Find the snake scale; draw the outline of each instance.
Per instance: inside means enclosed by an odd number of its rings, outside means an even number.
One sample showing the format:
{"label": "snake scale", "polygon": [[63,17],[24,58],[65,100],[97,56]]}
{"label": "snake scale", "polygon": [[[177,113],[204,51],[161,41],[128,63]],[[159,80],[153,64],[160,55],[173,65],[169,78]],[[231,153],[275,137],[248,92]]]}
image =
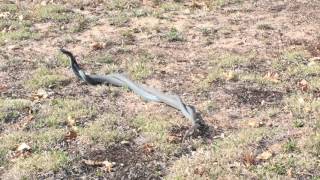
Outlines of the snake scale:
{"label": "snake scale", "polygon": [[64,54],[68,56],[70,60],[71,68],[76,76],[81,80],[91,85],[95,85],[104,84],[111,85],[119,87],[126,87],[143,98],[146,101],[151,101],[155,102],[164,103],[176,109],[181,111],[184,116],[188,119],[191,120],[192,124],[191,128],[185,133],[184,139],[189,135],[193,134],[194,130],[199,129],[205,125],[204,122],[199,113],[197,113],[194,107],[189,105],[184,104],[179,96],[175,95],[168,95],[156,90],[136,83],[121,74],[117,73],[105,75],[91,75],[87,74],[81,69],[74,56],[71,52],[65,49],[61,48],[60,51]]}

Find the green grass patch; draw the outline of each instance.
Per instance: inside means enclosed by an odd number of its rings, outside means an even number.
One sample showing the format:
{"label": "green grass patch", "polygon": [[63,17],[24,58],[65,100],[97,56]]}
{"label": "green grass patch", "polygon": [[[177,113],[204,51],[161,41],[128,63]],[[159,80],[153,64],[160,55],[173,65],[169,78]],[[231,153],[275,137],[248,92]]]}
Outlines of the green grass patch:
{"label": "green grass patch", "polygon": [[238,4],[243,2],[243,0],[208,0],[210,1],[205,1],[206,4],[209,9],[215,9],[227,6],[233,4]]}
{"label": "green grass patch", "polygon": [[168,129],[173,125],[169,120],[162,118],[164,117],[152,116],[148,115],[150,116],[139,114],[141,115],[139,115],[132,119],[131,124],[132,122],[133,126],[141,130],[143,134],[149,138],[150,138],[151,143],[153,143],[159,149],[167,154],[171,154],[172,152],[178,148],[177,144],[173,144],[169,142],[168,143],[169,134]]}
{"label": "green grass patch", "polygon": [[115,10],[119,11],[130,10],[137,8],[141,5],[140,1],[136,0],[129,0],[131,1],[123,0],[109,0],[105,1],[105,6],[107,10],[111,11],[115,11]]}
{"label": "green grass patch", "polygon": [[[264,138],[274,135],[274,131],[270,131],[270,129],[264,128],[251,128],[250,130],[244,129],[230,135],[223,139],[218,139],[210,146],[199,150],[191,156],[193,158],[183,157],[176,161],[174,163],[170,170],[170,172],[167,179],[214,179],[226,177],[239,177],[241,170],[241,158],[242,160],[241,154],[243,154],[248,146],[255,143],[260,141]],[[229,167],[235,164],[239,164],[239,166],[234,166],[231,170]]]}
{"label": "green grass patch", "polygon": [[36,127],[46,127],[44,126],[53,127],[58,127],[64,125],[66,125],[67,119],[69,116],[75,118],[75,119],[80,118],[89,118],[93,116],[97,113],[94,107],[80,100],[71,99],[67,99],[57,98],[58,99],[53,99],[42,105],[42,109],[40,111],[37,115],[37,120],[35,124]]}
{"label": "green grass patch", "polygon": [[65,133],[63,129],[54,129],[51,128],[47,129],[42,129],[38,131],[34,131],[30,132],[26,131],[15,131],[8,134],[2,135],[1,139],[0,150],[0,159],[3,161],[0,161],[0,167],[1,165],[5,166],[9,165],[8,158],[7,153],[8,155],[9,151],[13,151],[22,143],[26,143],[31,147],[31,151],[34,153],[39,153],[45,150],[49,150],[53,148],[58,142],[60,140],[63,138]]}
{"label": "green grass patch", "polygon": [[215,68],[210,69],[206,78],[206,79],[203,80],[205,81],[201,81],[199,87],[203,88],[201,89],[206,89],[210,87],[212,83],[219,80],[223,80],[224,78],[224,70],[218,67],[213,67]]}
{"label": "green grass patch", "polygon": [[5,4],[1,4],[0,8],[0,12],[7,12],[14,13],[18,11],[18,8],[16,4],[7,4],[3,3]]}
{"label": "green grass patch", "polygon": [[33,154],[29,157],[25,158],[18,158],[15,163],[3,176],[8,178],[21,179],[29,179],[29,178],[33,179],[36,177],[37,173],[44,173],[52,171],[56,171],[60,168],[65,167],[69,163],[69,159],[67,154],[65,152],[59,151],[51,151],[47,152],[43,152],[38,154]]}
{"label": "green grass patch", "polygon": [[125,13],[114,13],[114,15],[113,13],[109,19],[109,24],[115,26],[119,27],[123,27],[127,26],[128,22],[129,24],[130,19],[130,15]]}
{"label": "green grass patch", "polygon": [[79,129],[79,138],[85,141],[85,140],[95,144],[99,143],[102,144],[108,145],[109,143],[116,142],[118,143],[124,140],[129,140],[133,135],[130,131],[126,132],[119,128],[119,122],[117,117],[113,115],[105,114],[104,115],[97,119],[93,122],[87,125],[86,127]]}
{"label": "green grass patch", "polygon": [[199,84],[200,89],[205,89],[209,87],[213,82],[221,80],[223,81],[228,80],[247,80],[250,78],[256,81],[262,80],[262,78],[254,77],[250,77],[248,76],[253,74],[248,74],[247,78],[244,73],[239,73],[234,71],[234,70],[247,65],[250,63],[250,59],[253,54],[248,54],[243,56],[232,53],[226,52],[222,52],[224,53],[215,53],[210,56],[210,64],[208,69],[208,73],[206,78],[200,82],[200,86]]}
{"label": "green grass patch", "polygon": [[24,109],[31,107],[32,103],[31,101],[24,99],[0,99],[0,123],[1,123],[12,120],[12,119],[16,119]]}
{"label": "green grass patch", "polygon": [[57,53],[55,57],[56,57],[57,63],[58,66],[61,67],[67,67],[71,66],[70,63],[69,57],[68,57],[62,53],[60,52],[58,53]]}
{"label": "green grass patch", "polygon": [[295,119],[303,119],[306,125],[307,124],[314,123],[318,116],[319,116],[320,108],[320,101],[307,94],[292,94],[292,95],[286,98],[285,99],[286,108],[292,113]]}
{"label": "green grass patch", "polygon": [[30,21],[24,21],[26,20],[20,21],[10,20],[0,19],[0,29],[7,29],[7,31],[1,31],[0,34],[0,44],[5,44],[6,42],[13,41],[17,41],[29,39],[35,39],[39,37],[39,34],[35,32],[32,32],[30,28],[31,28],[32,24]]}
{"label": "green grass patch", "polygon": [[139,80],[147,77],[152,74],[152,69],[150,64],[151,60],[152,62],[153,56],[147,53],[143,53],[134,58],[132,63],[127,65],[128,70],[133,77],[134,79]]}
{"label": "green grass patch", "polygon": [[68,22],[74,17],[74,13],[70,10],[61,5],[47,4],[49,5],[42,6],[38,6],[33,10],[33,14],[32,14],[35,19],[39,21],[49,21],[64,22]]}
{"label": "green grass patch", "polygon": [[283,149],[284,147],[284,151],[288,153],[293,152],[299,149],[297,149],[297,144],[295,140],[293,139],[287,139],[289,140],[285,143]]}
{"label": "green grass patch", "polygon": [[180,32],[175,28],[171,28],[170,30],[166,35],[167,40],[170,42],[172,42],[183,41],[184,39],[181,32]]}
{"label": "green grass patch", "polygon": [[89,25],[90,24],[97,20],[95,19],[89,19],[82,15],[78,15],[74,18],[74,22],[73,22],[71,27],[70,28],[70,32],[73,33],[78,33],[84,31]]}
{"label": "green grass patch", "polygon": [[178,11],[182,9],[183,7],[181,3],[171,2],[165,2],[160,4],[160,8],[165,12],[167,12]]}
{"label": "green grass patch", "polygon": [[[34,72],[32,77],[26,82],[26,86],[29,88],[34,89],[53,87],[55,87],[68,84],[69,83],[69,79],[65,76],[55,71],[44,67],[40,67]],[[67,63],[63,64],[66,65],[66,64]]]}

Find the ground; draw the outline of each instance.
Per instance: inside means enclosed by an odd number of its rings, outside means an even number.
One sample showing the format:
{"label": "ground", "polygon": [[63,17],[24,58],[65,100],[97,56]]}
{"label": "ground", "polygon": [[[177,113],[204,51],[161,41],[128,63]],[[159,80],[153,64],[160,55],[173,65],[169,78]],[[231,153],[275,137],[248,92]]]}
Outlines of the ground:
{"label": "ground", "polygon": [[[0,5],[0,111],[0,179],[96,178],[119,179],[310,179],[320,179],[320,34],[320,3],[316,0],[271,1],[257,0],[214,0],[210,1],[156,0],[124,0],[64,1],[53,1],[2,1]],[[58,51],[62,46],[75,54],[82,68],[93,74],[123,73],[138,82],[169,93],[179,95],[185,103],[195,106],[208,127],[182,142],[182,137],[192,124],[180,112],[163,104],[145,102],[127,89],[103,85],[91,86],[78,80],[69,67],[69,59]]]}

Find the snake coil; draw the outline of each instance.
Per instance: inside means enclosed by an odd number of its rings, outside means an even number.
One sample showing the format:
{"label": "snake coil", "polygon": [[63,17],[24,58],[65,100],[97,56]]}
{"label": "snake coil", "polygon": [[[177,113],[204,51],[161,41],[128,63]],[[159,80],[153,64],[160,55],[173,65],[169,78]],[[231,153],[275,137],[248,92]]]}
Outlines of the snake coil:
{"label": "snake coil", "polygon": [[184,116],[188,119],[191,120],[192,124],[191,128],[187,131],[183,138],[183,140],[189,135],[193,134],[194,130],[199,129],[204,126],[204,122],[199,113],[197,113],[194,107],[189,105],[184,104],[179,96],[175,95],[168,95],[153,89],[138,84],[127,78],[123,75],[118,73],[105,75],[89,75],[84,72],[80,67],[75,58],[71,52],[61,48],[60,51],[69,57],[71,63],[71,67],[75,75],[80,79],[91,85],[105,84],[109,85],[109,84],[120,87],[127,87],[135,93],[142,97],[146,101],[152,101],[166,104],[176,109],[181,111]]}

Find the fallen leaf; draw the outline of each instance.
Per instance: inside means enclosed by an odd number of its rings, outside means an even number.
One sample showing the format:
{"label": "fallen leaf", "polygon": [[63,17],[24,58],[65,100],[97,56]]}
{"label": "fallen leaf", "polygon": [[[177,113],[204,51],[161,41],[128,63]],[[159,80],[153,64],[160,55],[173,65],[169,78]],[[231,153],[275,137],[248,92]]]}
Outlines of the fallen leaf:
{"label": "fallen leaf", "polygon": [[310,61],[320,61],[320,57],[313,57],[308,60]]}
{"label": "fallen leaf", "polygon": [[253,119],[249,119],[245,121],[249,127],[256,128],[261,127],[265,124],[257,119],[251,118]]}
{"label": "fallen leaf", "polygon": [[149,154],[153,152],[154,152],[154,145],[152,144],[144,144],[143,149],[145,154]]}
{"label": "fallen leaf", "polygon": [[196,9],[200,9],[205,6],[205,4],[194,1],[193,1],[191,5],[192,8]]}
{"label": "fallen leaf", "polygon": [[287,170],[287,175],[288,177],[292,177],[293,175],[292,171],[292,167]]}
{"label": "fallen leaf", "polygon": [[124,140],[120,142],[120,144],[125,145],[130,145],[130,142],[125,140]]}
{"label": "fallen leaf", "polygon": [[243,154],[243,162],[246,167],[247,165],[247,167],[255,164],[255,158],[252,152],[247,152]]}
{"label": "fallen leaf", "polygon": [[101,161],[87,160],[83,160],[83,163],[90,166],[97,166],[101,167],[108,172],[111,172],[112,171],[112,167],[113,167],[115,163],[112,163],[106,160],[105,161]]}
{"label": "fallen leaf", "polygon": [[43,98],[47,98],[48,96],[48,92],[46,90],[42,89],[38,89],[37,94],[39,96]]}
{"label": "fallen leaf", "polygon": [[266,151],[262,153],[257,156],[257,159],[260,160],[267,160],[271,158],[273,154],[271,153],[273,152],[267,151]]}
{"label": "fallen leaf", "polygon": [[1,13],[0,14],[0,18],[6,19],[5,18],[9,17],[10,13],[11,12],[3,12]]}
{"label": "fallen leaf", "polygon": [[167,142],[172,143],[176,143],[174,144],[181,142],[181,138],[176,136],[170,135],[169,137],[168,135]]}
{"label": "fallen leaf", "polygon": [[77,136],[77,132],[76,131],[71,129],[71,130],[68,131],[64,138],[67,142],[68,141],[75,140]]}
{"label": "fallen leaf", "polygon": [[4,92],[8,89],[7,85],[2,84],[4,85],[2,85],[1,83],[0,88],[0,92]]}
{"label": "fallen leaf", "polygon": [[275,72],[271,72],[269,71],[264,77],[265,79],[270,81],[276,83],[280,82],[279,78],[279,74]]}
{"label": "fallen leaf", "polygon": [[33,119],[34,118],[31,111],[32,111],[30,108],[29,113],[30,114],[26,116],[26,118],[25,116],[21,122],[23,123],[20,125],[20,127],[25,128]]}
{"label": "fallen leaf", "polygon": [[269,150],[270,151],[274,154],[280,153],[282,151],[283,147],[283,146],[284,145],[277,143],[272,145],[268,148]]}
{"label": "fallen leaf", "polygon": [[304,92],[308,91],[309,87],[309,86],[308,82],[304,79],[299,82],[298,83],[299,89]]}
{"label": "fallen leaf", "polygon": [[235,72],[231,71],[229,71],[229,72],[225,74],[226,80],[229,81],[236,81],[238,78],[237,74]]}
{"label": "fallen leaf", "polygon": [[43,6],[46,6],[47,5],[47,1],[41,1],[41,3],[39,3]]}
{"label": "fallen leaf", "polygon": [[10,160],[12,161],[15,161],[15,158],[22,157],[27,157],[31,155],[31,147],[25,143],[21,143],[16,149],[10,156],[10,157],[14,158]]}
{"label": "fallen leaf", "polygon": [[18,19],[21,21],[25,18],[24,17],[23,15],[19,15]]}
{"label": "fallen leaf", "polygon": [[68,116],[67,120],[67,124],[69,128],[71,128],[76,124],[76,120],[71,116]]}
{"label": "fallen leaf", "polygon": [[96,42],[92,44],[91,43],[91,48],[94,50],[98,50],[102,49],[106,47],[106,44],[104,43]]}
{"label": "fallen leaf", "polygon": [[32,150],[31,149],[31,147],[25,143],[20,144],[17,148],[16,151],[23,152]]}
{"label": "fallen leaf", "polygon": [[195,174],[202,176],[203,176],[203,175],[206,171],[205,167],[201,166],[199,166],[195,168],[194,173]]}
{"label": "fallen leaf", "polygon": [[50,95],[54,94],[53,92],[49,92],[44,89],[41,88],[37,90],[38,91],[32,94],[32,99],[34,100],[38,100],[43,98],[45,99],[49,97]]}

